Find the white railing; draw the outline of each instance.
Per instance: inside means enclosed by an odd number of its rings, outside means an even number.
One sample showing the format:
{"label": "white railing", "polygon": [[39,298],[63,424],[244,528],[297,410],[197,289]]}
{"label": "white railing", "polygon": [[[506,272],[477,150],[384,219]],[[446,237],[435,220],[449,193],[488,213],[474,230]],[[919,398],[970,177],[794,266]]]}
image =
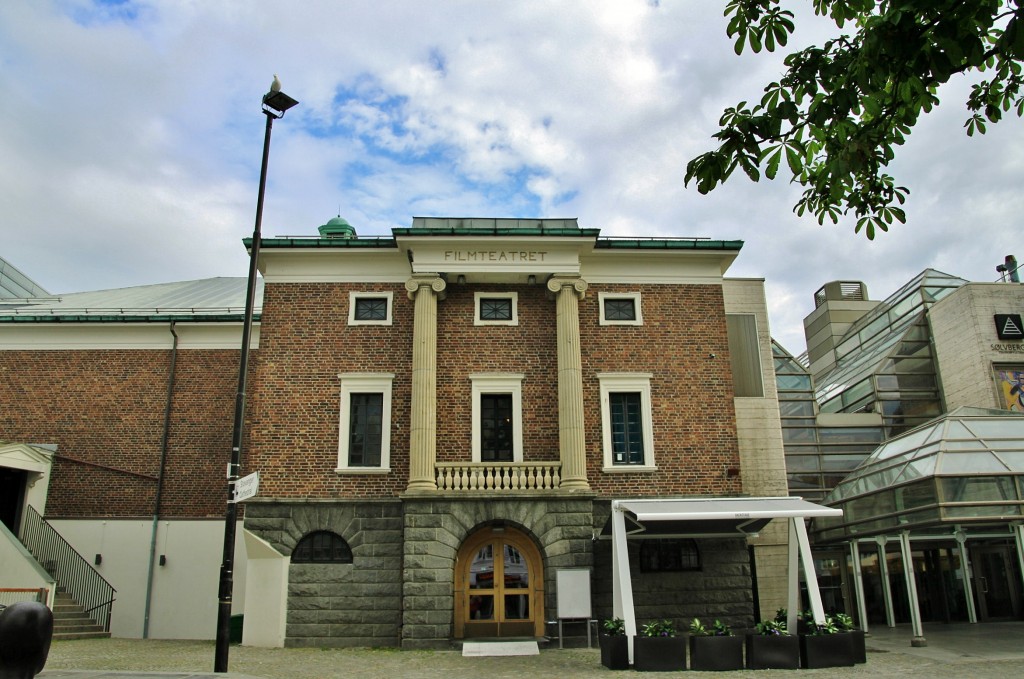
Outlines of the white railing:
{"label": "white railing", "polygon": [[436,479],[438,491],[520,491],[551,490],[558,489],[560,482],[561,462],[522,462],[518,463],[436,463]]}

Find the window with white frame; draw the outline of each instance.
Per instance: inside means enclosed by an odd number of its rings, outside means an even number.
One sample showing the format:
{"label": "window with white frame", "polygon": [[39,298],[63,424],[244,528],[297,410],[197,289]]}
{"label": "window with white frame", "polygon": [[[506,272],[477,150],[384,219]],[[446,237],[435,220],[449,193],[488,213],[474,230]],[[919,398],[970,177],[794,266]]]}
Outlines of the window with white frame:
{"label": "window with white frame", "polygon": [[522,374],[471,374],[472,422],[472,453],[474,462],[521,462],[523,458],[522,423]]}
{"label": "window with white frame", "polygon": [[603,373],[597,375],[600,385],[604,471],[628,471],[655,468],[650,378],[650,373]]}
{"label": "window with white frame", "polygon": [[359,292],[351,291],[349,298],[349,325],[392,325],[392,307],[393,295],[392,291],[376,292]]}
{"label": "window with white frame", "polygon": [[475,292],[474,297],[475,302],[474,325],[518,325],[517,300],[518,296],[516,292]]}
{"label": "window with white frame", "polygon": [[354,473],[381,473],[390,471],[390,444],[391,406],[393,374],[375,373],[343,373],[339,375],[340,383],[339,450],[337,472]]}
{"label": "window with white frame", "polygon": [[621,293],[599,292],[600,325],[643,325],[640,292]]}

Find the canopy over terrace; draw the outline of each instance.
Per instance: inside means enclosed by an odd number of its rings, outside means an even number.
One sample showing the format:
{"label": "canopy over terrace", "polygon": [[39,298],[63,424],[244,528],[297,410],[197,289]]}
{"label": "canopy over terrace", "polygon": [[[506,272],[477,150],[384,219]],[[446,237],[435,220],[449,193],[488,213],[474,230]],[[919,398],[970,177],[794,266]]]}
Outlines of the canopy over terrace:
{"label": "canopy over terrace", "polygon": [[781,518],[788,519],[790,525],[788,623],[789,629],[795,629],[799,594],[798,563],[803,562],[811,608],[816,623],[824,623],[824,615],[805,525],[806,518],[841,516],[842,510],[817,505],[795,497],[764,497],[760,498],[689,498],[613,500],[611,516],[603,534],[611,533],[613,557],[613,599],[614,615],[624,620],[632,654],[632,639],[637,633],[627,542],[628,537],[687,537],[694,538],[755,536],[772,519]]}
{"label": "canopy over terrace", "polygon": [[[966,542],[1007,537],[1015,542],[1018,563],[1024,572],[1024,414],[1012,411],[962,407],[884,443],[839,484],[823,501],[844,511],[842,518],[824,518],[815,522],[813,528],[817,543],[848,543],[855,568],[854,581],[860,583],[860,544],[876,544],[884,553],[886,542],[892,538],[901,545],[915,645],[925,645],[919,603],[913,573],[911,542],[955,540],[964,573],[971,571]],[[978,620],[970,576],[961,578],[970,623]],[[888,623],[893,626],[891,594],[883,581]],[[856,589],[861,620],[865,620],[864,590]]]}

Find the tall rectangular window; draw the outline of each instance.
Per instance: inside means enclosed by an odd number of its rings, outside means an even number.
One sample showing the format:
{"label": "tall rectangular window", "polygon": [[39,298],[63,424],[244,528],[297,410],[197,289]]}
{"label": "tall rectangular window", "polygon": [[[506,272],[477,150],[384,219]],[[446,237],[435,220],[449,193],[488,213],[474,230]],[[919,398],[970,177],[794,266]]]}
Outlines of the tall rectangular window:
{"label": "tall rectangular window", "polygon": [[605,472],[650,471],[656,470],[654,443],[651,390],[651,373],[598,373],[601,403],[603,458]]}
{"label": "tall rectangular window", "polygon": [[513,399],[511,394],[481,394],[481,400],[480,411],[481,461],[488,462],[513,462],[514,447],[513,436]]}
{"label": "tall rectangular window", "polygon": [[369,474],[376,473],[388,473],[390,464],[390,443],[392,384],[395,375],[388,373],[340,373],[339,378],[341,383],[338,440],[338,461],[336,472]]}
{"label": "tall rectangular window", "polygon": [[644,464],[644,450],[641,396],[639,392],[609,393],[613,464]]}
{"label": "tall rectangular window", "polygon": [[353,393],[350,397],[349,442],[349,467],[379,467],[381,460],[382,426],[383,420],[383,393]]}

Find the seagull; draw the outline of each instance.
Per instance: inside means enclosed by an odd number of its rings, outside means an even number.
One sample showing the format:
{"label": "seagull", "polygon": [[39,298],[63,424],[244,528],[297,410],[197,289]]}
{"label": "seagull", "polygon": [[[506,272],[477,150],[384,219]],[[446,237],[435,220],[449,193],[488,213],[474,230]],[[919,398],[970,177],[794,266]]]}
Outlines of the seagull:
{"label": "seagull", "polygon": [[274,74],[274,78],[270,87],[270,92],[277,93],[281,91],[281,83],[279,79],[277,74]]}

